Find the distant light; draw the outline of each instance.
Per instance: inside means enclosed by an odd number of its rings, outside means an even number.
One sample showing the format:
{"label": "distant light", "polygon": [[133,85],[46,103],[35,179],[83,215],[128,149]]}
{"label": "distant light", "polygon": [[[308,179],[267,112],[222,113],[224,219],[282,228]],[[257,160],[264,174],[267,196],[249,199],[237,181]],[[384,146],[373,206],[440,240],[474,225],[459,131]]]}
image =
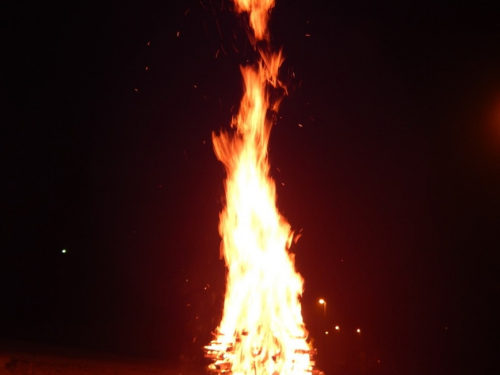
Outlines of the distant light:
{"label": "distant light", "polygon": [[64,254],[67,252],[66,249],[62,249],[61,253],[62,252]]}
{"label": "distant light", "polygon": [[340,328],[337,324],[335,327],[335,330],[339,331]]}
{"label": "distant light", "polygon": [[323,299],[319,299],[318,303],[319,302],[320,304],[324,304],[327,302]]}
{"label": "distant light", "polygon": [[356,331],[357,333],[361,333],[361,332],[360,328],[357,328]]}
{"label": "distant light", "polygon": [[330,333],[327,331],[325,331],[325,335],[328,335]]}

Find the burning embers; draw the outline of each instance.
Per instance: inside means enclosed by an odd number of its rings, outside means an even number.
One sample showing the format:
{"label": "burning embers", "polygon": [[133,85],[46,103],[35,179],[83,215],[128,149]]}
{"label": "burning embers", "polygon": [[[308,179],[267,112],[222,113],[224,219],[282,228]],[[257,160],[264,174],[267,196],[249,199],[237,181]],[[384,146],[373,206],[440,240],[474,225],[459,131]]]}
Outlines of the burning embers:
{"label": "burning embers", "polygon": [[[313,372],[313,367],[314,363],[311,358],[313,351],[312,349],[295,349],[289,363],[285,363],[280,351],[273,355],[269,353],[262,354],[267,351],[261,347],[256,347],[252,348],[250,359],[244,368],[239,371],[234,366],[234,358],[235,354],[232,344],[224,344],[220,342],[212,341],[211,344],[205,347],[205,356],[214,362],[208,367],[209,371],[220,374],[240,373],[245,374],[296,374],[309,373]],[[237,345],[246,345],[241,343],[245,340],[248,334],[245,333],[232,340]],[[301,347],[305,337],[296,337],[296,343],[297,347]]]}
{"label": "burning embers", "polygon": [[[293,254],[288,252],[293,236],[290,226],[277,210],[276,203],[275,182],[270,178],[267,151],[272,122],[268,117],[268,111],[277,112],[279,101],[270,101],[269,91],[279,86],[278,70],[282,62],[281,54],[273,52],[268,48],[256,48],[261,56],[257,64],[240,68],[246,85],[238,114],[233,120],[234,132],[212,135],[215,154],[226,168],[227,178],[225,182],[226,206],[220,216],[219,231],[222,237],[222,250],[228,271],[223,317],[214,340],[205,348],[206,356],[212,360],[209,370],[222,374],[230,373],[245,375],[291,375],[313,372],[312,350],[306,340],[307,334],[302,317],[299,298],[302,293],[303,280],[295,270]],[[249,13],[249,20],[255,36],[255,45],[260,40],[260,46],[268,47],[267,19],[275,0],[235,0],[236,11]]]}

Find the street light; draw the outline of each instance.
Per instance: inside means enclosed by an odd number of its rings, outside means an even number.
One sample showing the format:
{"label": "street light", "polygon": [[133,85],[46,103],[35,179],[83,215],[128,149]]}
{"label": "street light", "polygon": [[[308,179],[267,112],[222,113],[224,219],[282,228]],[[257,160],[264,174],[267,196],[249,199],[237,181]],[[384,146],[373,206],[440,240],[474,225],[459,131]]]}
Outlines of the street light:
{"label": "street light", "polygon": [[323,305],[323,308],[324,322],[326,328],[326,309],[327,303],[325,299],[322,298],[318,300],[319,304]]}
{"label": "street light", "polygon": [[324,326],[324,350],[325,354],[327,353],[328,349],[328,333],[327,326],[326,313],[326,309],[327,303],[325,299],[322,298],[318,300],[318,301],[320,305],[323,305]]}

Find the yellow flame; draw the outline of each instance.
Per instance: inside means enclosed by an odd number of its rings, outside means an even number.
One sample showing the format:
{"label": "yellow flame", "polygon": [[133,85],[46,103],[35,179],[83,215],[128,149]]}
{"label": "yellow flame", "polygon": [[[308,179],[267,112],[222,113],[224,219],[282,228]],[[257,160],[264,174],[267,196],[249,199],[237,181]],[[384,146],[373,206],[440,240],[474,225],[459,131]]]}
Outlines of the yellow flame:
{"label": "yellow flame", "polygon": [[[279,102],[270,103],[268,90],[273,86],[279,86],[278,71],[282,61],[281,53],[261,52],[261,58],[258,64],[241,68],[245,89],[238,114],[233,120],[234,132],[213,135],[214,150],[218,159],[224,164],[227,174],[225,183],[226,197],[226,206],[220,216],[219,232],[222,238],[222,251],[228,270],[224,310],[217,337],[206,349],[217,360],[211,367],[221,372],[230,371],[234,374],[250,375],[299,374],[311,371],[311,360],[306,339],[307,333],[303,322],[299,298],[303,289],[303,280],[295,270],[293,254],[288,252],[293,236],[290,226],[277,210],[275,184],[269,175],[270,168],[267,155],[268,143],[272,122],[268,117],[268,110],[276,111]],[[267,39],[267,19],[274,2],[267,0],[235,0],[237,10],[250,12],[250,23],[258,40]]]}

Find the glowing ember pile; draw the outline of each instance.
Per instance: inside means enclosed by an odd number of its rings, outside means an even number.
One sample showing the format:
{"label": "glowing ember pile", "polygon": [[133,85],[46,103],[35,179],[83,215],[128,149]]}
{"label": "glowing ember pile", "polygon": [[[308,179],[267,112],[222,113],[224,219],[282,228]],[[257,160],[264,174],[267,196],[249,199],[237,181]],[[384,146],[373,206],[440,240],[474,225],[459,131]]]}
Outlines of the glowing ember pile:
{"label": "glowing ember pile", "polygon": [[240,12],[248,12],[250,24],[255,36],[254,45],[261,57],[256,66],[241,67],[245,90],[238,115],[233,120],[234,132],[213,135],[214,150],[218,158],[225,166],[227,174],[226,186],[226,208],[221,214],[219,230],[222,237],[222,249],[228,271],[223,317],[214,340],[205,348],[206,356],[213,361],[208,369],[216,373],[250,374],[254,375],[299,374],[312,372],[312,350],[306,341],[307,333],[304,326],[299,298],[302,292],[303,280],[295,270],[293,255],[287,251],[293,238],[290,226],[277,210],[274,181],[269,177],[267,150],[272,121],[268,117],[268,112],[277,112],[278,101],[270,103],[268,91],[280,85],[277,76],[282,59],[281,54],[269,51],[267,20],[275,0],[235,0],[236,10]]}

